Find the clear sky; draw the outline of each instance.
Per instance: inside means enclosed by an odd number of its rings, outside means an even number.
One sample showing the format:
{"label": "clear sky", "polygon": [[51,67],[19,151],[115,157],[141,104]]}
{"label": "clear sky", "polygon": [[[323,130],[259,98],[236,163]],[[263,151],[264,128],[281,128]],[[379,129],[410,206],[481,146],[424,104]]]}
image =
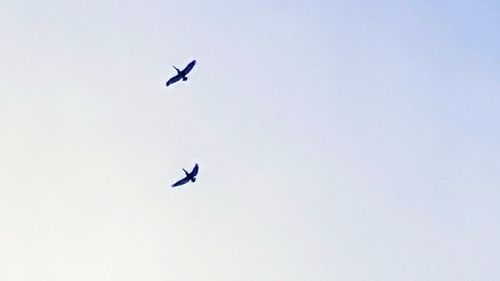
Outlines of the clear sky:
{"label": "clear sky", "polygon": [[[0,280],[70,280],[149,281],[236,280],[487,281],[500,280],[500,4],[496,1],[9,1],[0,1]],[[193,58],[198,62],[188,81],[165,88],[165,81]],[[178,189],[168,187],[196,163],[201,166],[197,182]]]}

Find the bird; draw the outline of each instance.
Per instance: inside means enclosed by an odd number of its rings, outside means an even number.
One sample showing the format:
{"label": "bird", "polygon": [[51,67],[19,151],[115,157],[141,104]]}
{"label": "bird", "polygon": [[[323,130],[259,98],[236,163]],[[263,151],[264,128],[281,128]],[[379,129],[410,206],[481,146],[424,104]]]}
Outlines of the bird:
{"label": "bird", "polygon": [[176,70],[177,71],[177,75],[169,79],[166,83],[166,85],[167,87],[172,84],[182,79],[184,81],[188,80],[188,78],[186,75],[192,70],[196,63],[196,60],[192,60],[182,71],[177,68],[178,67],[173,66]]}
{"label": "bird", "polygon": [[198,173],[199,167],[197,163],[196,163],[191,173],[188,173],[185,169],[181,169],[184,171],[185,175],[186,176],[182,179],[178,181],[171,186],[172,188],[183,185],[189,182],[189,181],[194,182],[196,181],[196,176]]}

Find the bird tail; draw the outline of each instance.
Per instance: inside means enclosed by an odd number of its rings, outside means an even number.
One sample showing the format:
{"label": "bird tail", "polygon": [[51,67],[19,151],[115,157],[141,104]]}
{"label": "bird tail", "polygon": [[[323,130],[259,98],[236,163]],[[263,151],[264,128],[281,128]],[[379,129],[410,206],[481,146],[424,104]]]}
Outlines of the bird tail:
{"label": "bird tail", "polygon": [[173,66],[176,70],[178,74],[182,72],[177,68],[174,66]]}
{"label": "bird tail", "polygon": [[185,172],[186,176],[189,176],[189,174],[185,169],[181,169]]}

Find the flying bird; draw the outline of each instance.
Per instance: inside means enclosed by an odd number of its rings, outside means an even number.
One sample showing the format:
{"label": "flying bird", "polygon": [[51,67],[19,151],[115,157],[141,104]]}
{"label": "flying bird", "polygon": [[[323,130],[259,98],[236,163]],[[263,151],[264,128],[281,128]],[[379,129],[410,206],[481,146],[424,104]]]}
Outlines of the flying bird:
{"label": "flying bird", "polygon": [[173,184],[172,187],[175,187],[186,184],[187,183],[190,181],[195,182],[196,180],[196,178],[195,178],[197,174],[199,169],[198,164],[196,164],[190,174],[184,168],[183,170],[185,174],[185,177],[182,179]]}
{"label": "flying bird", "polygon": [[177,68],[174,66],[173,66],[176,70],[177,71],[177,75],[169,79],[166,84],[167,87],[172,84],[182,79],[184,81],[188,80],[188,77],[186,76],[192,69],[195,65],[196,64],[196,60],[194,60],[188,64],[182,71]]}

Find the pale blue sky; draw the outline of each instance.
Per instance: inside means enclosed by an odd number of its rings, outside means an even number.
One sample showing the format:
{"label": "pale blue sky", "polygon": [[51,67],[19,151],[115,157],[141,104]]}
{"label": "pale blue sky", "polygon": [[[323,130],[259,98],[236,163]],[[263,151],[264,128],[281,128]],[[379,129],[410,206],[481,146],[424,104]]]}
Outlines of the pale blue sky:
{"label": "pale blue sky", "polygon": [[[0,7],[0,280],[358,280],[487,281],[500,279],[500,203],[500,5],[495,1],[240,1],[148,1],[22,1],[2,1]],[[178,189],[168,187],[182,175],[182,168],[190,168],[196,161],[201,165],[197,183]],[[164,88],[165,81],[192,58],[198,62],[187,82]]]}

